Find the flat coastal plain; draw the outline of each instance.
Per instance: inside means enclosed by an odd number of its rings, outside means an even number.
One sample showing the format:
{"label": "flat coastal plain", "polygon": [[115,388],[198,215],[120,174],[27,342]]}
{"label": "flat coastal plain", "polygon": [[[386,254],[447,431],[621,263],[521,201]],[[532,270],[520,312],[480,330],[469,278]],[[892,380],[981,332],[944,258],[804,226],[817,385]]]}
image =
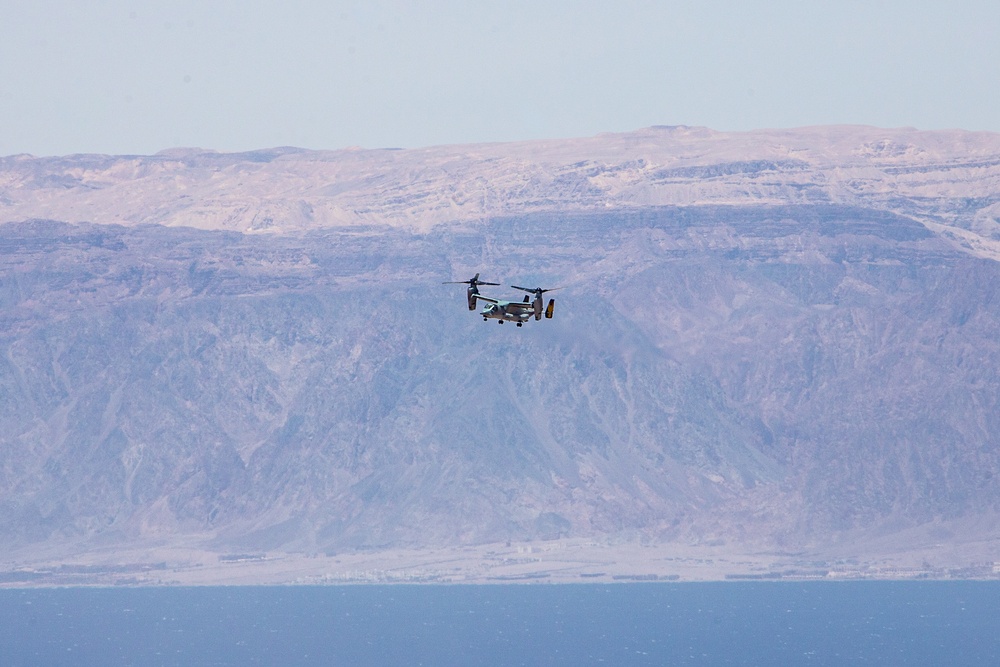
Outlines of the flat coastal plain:
{"label": "flat coastal plain", "polygon": [[[996,579],[1000,573],[992,560],[975,561],[960,569],[934,563],[954,563],[957,557],[946,544],[916,546],[911,550],[887,555],[874,544],[871,559],[815,553],[742,552],[704,545],[653,544],[566,539],[549,541],[493,544],[413,550],[403,549],[335,554],[267,553],[214,553],[178,545],[109,552],[94,551],[68,562],[43,556],[29,561],[0,563],[0,588],[64,586],[132,586],[327,585],[367,583],[434,584],[559,583],[696,582],[736,580],[957,579]],[[998,545],[984,542],[972,557],[988,558]]]}

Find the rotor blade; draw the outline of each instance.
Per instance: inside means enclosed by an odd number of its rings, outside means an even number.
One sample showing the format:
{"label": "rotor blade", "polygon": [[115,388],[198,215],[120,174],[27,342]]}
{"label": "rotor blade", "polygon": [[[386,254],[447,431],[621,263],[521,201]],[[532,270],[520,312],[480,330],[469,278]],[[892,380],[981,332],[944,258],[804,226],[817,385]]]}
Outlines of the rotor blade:
{"label": "rotor blade", "polygon": [[464,281],[445,281],[441,284],[456,284],[479,285],[499,285],[499,283],[487,282],[478,280],[478,278],[474,278]]}
{"label": "rotor blade", "polygon": [[538,295],[551,291],[562,289],[562,287],[558,288],[553,288],[543,289],[539,287],[537,288],[527,288],[514,285],[511,285],[512,288],[518,289],[526,292],[531,293]]}

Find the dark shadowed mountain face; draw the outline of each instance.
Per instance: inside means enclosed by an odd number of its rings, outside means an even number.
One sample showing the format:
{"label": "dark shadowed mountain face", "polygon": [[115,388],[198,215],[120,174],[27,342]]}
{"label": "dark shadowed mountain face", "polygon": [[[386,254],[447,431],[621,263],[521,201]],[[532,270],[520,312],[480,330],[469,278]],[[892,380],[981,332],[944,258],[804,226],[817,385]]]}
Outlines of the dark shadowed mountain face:
{"label": "dark shadowed mountain face", "polygon": [[[167,534],[190,534],[224,549],[336,551],[351,547],[430,546],[569,536],[638,536],[649,540],[721,541],[761,546],[811,544],[856,528],[883,533],[1000,510],[1000,342],[1000,264],[961,253],[914,221],[888,212],[826,205],[656,208],[600,213],[526,215],[417,233],[364,227],[269,237],[156,226],[118,227],[37,221],[0,225],[0,538],[8,546],[83,541],[88,544],[140,543]],[[441,284],[477,273],[494,282],[557,288],[555,319],[501,327],[467,311],[463,286]],[[503,286],[482,293],[517,298]]]}

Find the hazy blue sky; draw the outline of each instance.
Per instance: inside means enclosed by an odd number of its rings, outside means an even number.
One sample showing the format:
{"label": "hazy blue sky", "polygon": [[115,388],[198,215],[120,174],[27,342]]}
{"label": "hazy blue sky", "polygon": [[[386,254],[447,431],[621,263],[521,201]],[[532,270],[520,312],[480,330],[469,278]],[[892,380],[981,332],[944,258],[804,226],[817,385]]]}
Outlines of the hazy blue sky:
{"label": "hazy blue sky", "polygon": [[229,151],[284,145],[319,148],[404,146],[582,136],[662,124],[700,125],[727,130],[843,123],[1000,131],[1000,1],[818,0],[531,2],[380,2],[205,0],[151,1],[3,0],[0,19],[0,154],[151,153],[168,147],[193,146]]}

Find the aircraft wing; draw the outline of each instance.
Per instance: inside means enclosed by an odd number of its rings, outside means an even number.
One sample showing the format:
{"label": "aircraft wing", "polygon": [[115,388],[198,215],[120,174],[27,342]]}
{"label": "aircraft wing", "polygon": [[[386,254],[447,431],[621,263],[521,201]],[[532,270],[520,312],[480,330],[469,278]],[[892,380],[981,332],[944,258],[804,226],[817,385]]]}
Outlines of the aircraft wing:
{"label": "aircraft wing", "polygon": [[479,294],[473,294],[472,297],[473,299],[482,300],[491,303],[495,304],[499,304],[500,302],[499,300],[492,298],[483,296]]}
{"label": "aircraft wing", "polygon": [[505,301],[483,296],[479,294],[475,294],[471,296],[475,299],[502,306],[507,312],[524,311],[533,311],[533,307],[531,303],[527,303],[516,301]]}

